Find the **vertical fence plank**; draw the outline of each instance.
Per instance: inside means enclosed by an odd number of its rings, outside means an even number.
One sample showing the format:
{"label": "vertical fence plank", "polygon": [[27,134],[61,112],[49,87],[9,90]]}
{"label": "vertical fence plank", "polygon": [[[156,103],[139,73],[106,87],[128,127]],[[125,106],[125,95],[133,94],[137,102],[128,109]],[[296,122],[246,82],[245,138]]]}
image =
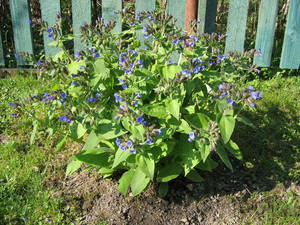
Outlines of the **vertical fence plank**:
{"label": "vertical fence plank", "polygon": [[299,68],[300,64],[300,10],[300,1],[298,0],[290,0],[289,12],[288,13],[287,24],[285,32],[283,47],[281,57],[280,68],[297,69]]}
{"label": "vertical fence plank", "polygon": [[205,33],[206,18],[207,8],[207,1],[209,0],[199,0],[198,3],[198,20],[202,20],[201,21],[198,26],[198,29],[200,33]]}
{"label": "vertical fence plank", "polygon": [[[92,14],[91,13],[91,0],[72,0],[72,7],[73,27],[73,32],[76,36],[76,34],[80,34],[80,27],[85,23],[91,23]],[[86,46],[86,44],[81,42],[80,39],[79,35],[78,37],[75,37],[74,42],[74,51],[84,50],[86,48],[90,46]]]}
{"label": "vertical fence plank", "polygon": [[226,44],[225,51],[227,54],[230,50],[231,51],[243,52],[246,28],[247,17],[249,4],[249,0],[230,0],[229,12],[227,26],[227,32],[228,36],[226,40]]}
{"label": "vertical fence plank", "polygon": [[[156,4],[156,0],[146,0],[148,1],[140,0],[136,0],[135,9],[136,9],[136,13],[137,13],[144,10],[151,11],[155,10]],[[146,46],[143,43],[144,37],[143,39],[143,34],[138,33],[137,36],[138,40],[141,41],[141,47],[143,48]],[[144,21],[143,20],[142,25],[146,24],[146,21]]]}
{"label": "vertical fence plank", "polygon": [[260,6],[258,23],[255,48],[260,49],[262,53],[261,56],[255,56],[254,59],[254,64],[260,67],[268,67],[270,66],[273,47],[275,31],[277,13],[278,9],[278,0],[262,0]]}
{"label": "vertical fence plank", "polygon": [[[47,22],[49,27],[55,24],[56,22],[56,15],[61,13],[60,2],[60,0],[40,0],[41,8],[42,19]],[[53,39],[49,38],[47,32],[44,32],[43,37],[45,48],[45,56],[54,55],[59,51],[59,48],[58,48],[51,46],[47,46],[49,43],[53,41]]]}
{"label": "vertical fence plank", "polygon": [[217,8],[217,0],[199,0],[198,3],[198,19],[201,19],[201,23],[198,26],[199,32],[202,33],[212,33],[215,31],[215,27]]}
{"label": "vertical fence plank", "polygon": [[115,21],[117,22],[116,26],[113,31],[114,32],[120,32],[122,31],[121,16],[121,15],[113,13],[116,11],[122,10],[122,0],[102,0],[102,17],[107,21],[105,22],[111,21]]}
{"label": "vertical fence plank", "polygon": [[[23,52],[27,52],[31,54],[33,54],[33,43],[31,26],[28,22],[30,18],[29,8],[29,4],[28,0],[10,0],[10,7],[12,19],[13,31],[14,35],[15,51],[16,53]],[[25,61],[23,57],[18,57],[17,60],[17,64],[20,65],[25,65]]]}
{"label": "vertical fence plank", "polygon": [[180,28],[184,29],[185,27],[185,16],[186,4],[186,0],[179,0],[181,1],[175,0],[169,0],[168,2],[168,6],[167,8],[169,13],[173,15],[177,20],[177,26]]}
{"label": "vertical fence plank", "polygon": [[0,66],[5,66],[5,57],[3,44],[2,37],[2,32],[0,27]]}

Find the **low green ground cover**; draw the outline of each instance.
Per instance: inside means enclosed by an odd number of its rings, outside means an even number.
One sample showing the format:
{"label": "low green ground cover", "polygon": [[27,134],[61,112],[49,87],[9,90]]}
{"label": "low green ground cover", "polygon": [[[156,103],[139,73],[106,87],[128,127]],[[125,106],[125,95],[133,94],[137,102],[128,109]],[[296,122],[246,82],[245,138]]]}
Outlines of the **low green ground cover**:
{"label": "low green ground cover", "polygon": [[[263,101],[259,103],[257,112],[246,115],[255,124],[256,128],[250,128],[246,126],[241,126],[234,135],[244,155],[244,163],[252,183],[264,182],[273,188],[251,191],[247,199],[228,196],[234,200],[241,203],[243,219],[237,223],[244,224],[254,224],[259,222],[263,224],[297,224],[299,220],[299,192],[294,191],[299,187],[300,164],[299,160],[300,132],[300,104],[299,100],[300,90],[300,77],[294,77],[282,78],[278,76],[270,80],[265,81],[255,80],[250,83],[263,92]],[[47,84],[43,83],[32,76],[17,76],[0,80],[0,143],[0,224],[45,224],[49,223],[58,224],[76,224],[77,211],[73,208],[68,208],[63,198],[53,198],[56,186],[50,188],[45,186],[46,179],[51,178],[51,167],[57,163],[56,154],[53,149],[52,139],[45,144],[47,137],[46,128],[41,127],[35,143],[30,145],[30,137],[33,126],[31,119],[20,115],[16,118],[11,117],[9,103],[39,91],[47,90]],[[63,176],[65,167],[59,166],[60,172]],[[61,154],[67,154],[68,150],[63,148]],[[297,184],[296,188],[290,189],[291,184]],[[66,165],[66,162],[59,162]]]}

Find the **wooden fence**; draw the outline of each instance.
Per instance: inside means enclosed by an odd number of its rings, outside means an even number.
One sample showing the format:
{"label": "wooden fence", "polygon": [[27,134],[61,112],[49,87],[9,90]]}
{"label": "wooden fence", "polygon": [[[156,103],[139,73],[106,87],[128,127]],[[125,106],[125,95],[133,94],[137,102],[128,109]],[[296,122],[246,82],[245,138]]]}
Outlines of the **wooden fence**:
{"label": "wooden fence", "polygon": [[[254,58],[254,64],[260,67],[269,67],[271,62],[279,0],[261,0],[258,22],[255,48],[262,50],[262,56]],[[300,0],[290,0],[290,2],[281,57],[280,68],[298,69],[300,64]],[[10,7],[13,30],[15,53],[22,52],[34,53],[33,36],[31,26],[28,22],[30,19],[30,6],[28,0],[10,0]],[[230,0],[228,19],[227,26],[226,52],[233,51],[243,52],[244,46],[249,0]],[[85,22],[90,24],[92,16],[91,0],[72,0],[72,17],[74,34],[79,34],[80,26]],[[202,18],[203,22],[200,27],[200,32],[211,32],[214,26],[216,14],[217,0],[198,0],[198,18]],[[102,0],[102,16],[106,21],[113,20],[117,21],[117,25],[114,31],[121,31],[122,27],[120,15],[112,13],[114,11],[122,10],[122,0]],[[42,17],[51,27],[55,22],[56,14],[61,12],[60,0],[40,0]],[[185,14],[186,0],[168,0],[167,11],[176,17],[178,26],[184,28],[185,24]],[[156,4],[156,0],[136,0],[135,3],[136,12],[143,10],[155,10]],[[5,66],[5,51],[0,28],[0,66]],[[53,50],[46,45],[52,41],[47,34],[44,34],[45,55],[51,54]],[[74,50],[78,50],[83,47],[77,37],[74,41]],[[17,65],[25,65],[23,58],[18,58]]]}

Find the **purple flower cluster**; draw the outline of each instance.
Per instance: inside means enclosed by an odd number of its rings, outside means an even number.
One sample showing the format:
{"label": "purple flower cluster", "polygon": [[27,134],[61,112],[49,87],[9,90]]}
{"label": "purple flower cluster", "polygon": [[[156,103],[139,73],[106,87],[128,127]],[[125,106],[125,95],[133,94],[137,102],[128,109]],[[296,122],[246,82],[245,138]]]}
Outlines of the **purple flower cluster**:
{"label": "purple flower cluster", "polygon": [[125,150],[129,149],[130,153],[135,154],[136,154],[136,150],[133,145],[133,141],[129,139],[130,140],[119,139],[121,138],[116,138],[116,141],[115,142],[118,147],[123,151],[127,151]]}
{"label": "purple flower cluster", "polygon": [[69,124],[71,123],[71,119],[70,119],[65,115],[61,116],[60,115],[59,119],[61,122],[65,122]]}

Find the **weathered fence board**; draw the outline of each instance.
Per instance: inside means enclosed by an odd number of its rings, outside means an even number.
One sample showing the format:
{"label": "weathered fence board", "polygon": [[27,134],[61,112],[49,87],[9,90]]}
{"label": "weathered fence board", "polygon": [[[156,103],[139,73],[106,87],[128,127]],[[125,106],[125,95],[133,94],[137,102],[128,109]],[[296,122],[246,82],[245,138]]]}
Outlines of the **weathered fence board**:
{"label": "weathered fence board", "polygon": [[[92,16],[91,13],[92,12],[91,7],[91,0],[72,0],[72,8],[73,28],[73,33],[76,35],[80,34],[80,27],[86,23],[91,23]],[[74,51],[84,50],[86,48],[91,46],[88,46],[84,43],[80,41],[80,37],[78,35],[74,40]]]}
{"label": "weathered fence board", "polygon": [[283,68],[298,69],[300,65],[300,1],[298,0],[290,0],[289,13],[288,11],[287,25],[286,27],[284,40],[282,53],[281,58],[280,68]]}
{"label": "weathered fence board", "polygon": [[228,36],[226,40],[226,44],[225,51],[227,54],[230,50],[231,51],[243,52],[246,28],[247,16],[248,14],[249,0],[230,0],[229,15],[228,14],[227,32]]}
{"label": "weathered fence board", "polygon": [[179,0],[181,1],[175,0],[169,0],[168,3],[168,12],[174,16],[177,20],[177,26],[180,28],[184,29],[185,27],[185,16],[186,4],[186,0]]}
{"label": "weathered fence board", "polygon": [[278,9],[278,1],[280,0],[262,0],[261,3],[259,11],[259,16],[257,30],[255,49],[260,49],[262,55],[258,56],[254,56],[254,63],[255,64],[260,67],[268,67],[270,66],[273,47],[275,31],[277,13]]}
{"label": "weathered fence board", "polygon": [[198,17],[201,21],[201,22],[198,27],[200,33],[213,33],[215,30],[216,15],[217,9],[217,0],[199,0],[198,3]]}
{"label": "weathered fence board", "polygon": [[4,53],[5,55],[4,50],[3,43],[2,34],[1,27],[0,30],[0,66],[4,66],[5,64],[5,62]]}
{"label": "weathered fence board", "polygon": [[[148,1],[141,0],[137,0],[135,5],[136,13],[140,13],[138,12],[145,10],[150,11],[155,10],[156,4],[156,0],[146,0]],[[144,48],[145,46],[143,42],[144,38],[142,33],[138,33],[137,36],[138,40],[141,41],[141,47]],[[142,25],[146,24],[146,21],[144,21],[143,20]]]}
{"label": "weathered fence board", "polygon": [[[33,54],[33,41],[32,37],[31,24],[29,24],[30,17],[29,8],[29,4],[28,0],[10,0],[10,7],[12,19],[13,33],[14,33],[15,53],[17,54],[20,52],[27,52],[31,54]],[[23,57],[18,57],[17,60],[17,64],[20,65],[25,65],[25,61]]]}
{"label": "weathered fence board", "polygon": [[122,31],[121,16],[122,15],[116,14],[114,13],[117,11],[121,11],[122,9],[122,0],[102,0],[102,17],[107,21],[105,22],[111,21],[115,21],[117,22],[116,26],[113,31],[114,32],[120,32]]}
{"label": "weathered fence board", "polygon": [[[60,2],[60,0],[40,0],[41,8],[42,19],[47,23],[49,27],[54,25],[56,22],[56,15],[61,13]],[[45,48],[45,55],[47,56],[56,54],[59,50],[60,49],[52,46],[48,46],[49,43],[53,41],[53,39],[48,37],[48,32],[44,32],[43,37]]]}

